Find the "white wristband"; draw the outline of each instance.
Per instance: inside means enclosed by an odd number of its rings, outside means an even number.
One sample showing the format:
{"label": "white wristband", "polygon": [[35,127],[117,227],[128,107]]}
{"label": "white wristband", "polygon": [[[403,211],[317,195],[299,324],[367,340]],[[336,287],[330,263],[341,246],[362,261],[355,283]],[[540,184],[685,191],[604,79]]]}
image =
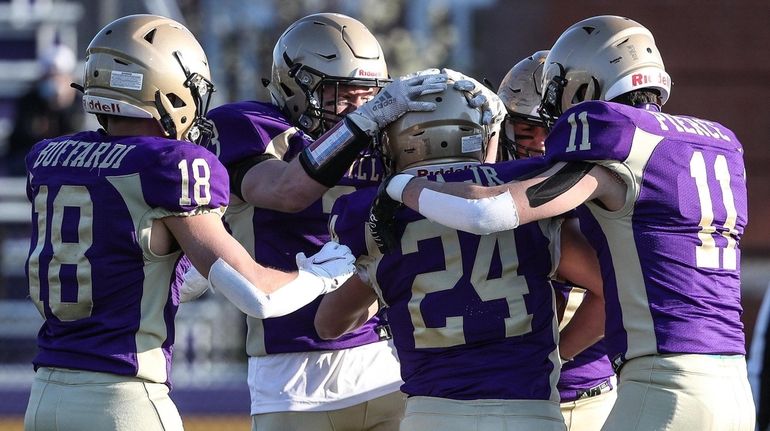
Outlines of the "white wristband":
{"label": "white wristband", "polygon": [[402,173],[399,173],[392,178],[386,187],[386,191],[391,198],[399,202],[403,202],[402,197],[403,192],[407,185],[414,177],[414,175]]}

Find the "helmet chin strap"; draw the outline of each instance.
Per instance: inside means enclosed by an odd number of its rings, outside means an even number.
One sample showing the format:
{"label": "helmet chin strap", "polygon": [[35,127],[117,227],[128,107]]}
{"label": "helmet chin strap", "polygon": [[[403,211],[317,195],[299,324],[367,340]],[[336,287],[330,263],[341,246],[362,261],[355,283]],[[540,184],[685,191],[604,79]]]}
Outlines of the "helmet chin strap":
{"label": "helmet chin strap", "polygon": [[171,116],[168,112],[163,104],[161,93],[158,89],[154,96],[156,109],[157,109],[160,117],[159,120],[161,126],[166,134],[170,137],[174,139],[178,138],[176,126]]}

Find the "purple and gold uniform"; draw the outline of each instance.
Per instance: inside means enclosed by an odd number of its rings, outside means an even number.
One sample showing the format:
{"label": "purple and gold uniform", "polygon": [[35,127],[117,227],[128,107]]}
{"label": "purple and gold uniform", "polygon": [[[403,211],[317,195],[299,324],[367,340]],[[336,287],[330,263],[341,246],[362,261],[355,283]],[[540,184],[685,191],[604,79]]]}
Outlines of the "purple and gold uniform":
{"label": "purple and gold uniform", "polygon": [[742,147],[733,133],[722,125],[701,119],[665,114],[653,109],[640,109],[612,103],[592,101],[581,104],[564,113],[547,140],[547,158],[551,161],[593,161],[613,171],[629,185],[626,207],[610,213],[591,201],[577,211],[585,234],[597,250],[603,273],[607,314],[606,344],[609,355],[616,364],[638,356],[670,353],[745,354],[743,326],[740,319],[740,251],[738,244],[747,221],[746,181]]}
{"label": "purple and gold uniform", "polygon": [[[524,225],[514,230],[481,236],[458,231],[431,222],[415,212],[404,208],[397,215],[397,233],[400,237],[400,248],[384,257],[377,249],[365,224],[377,189],[369,188],[338,199],[333,208],[330,227],[341,243],[348,245],[364,267],[370,283],[388,308],[388,317],[401,363],[402,391],[409,395],[457,400],[538,400],[552,404],[558,421],[558,393],[555,387],[559,370],[556,349],[557,333],[553,309],[553,293],[548,279],[554,272],[553,247],[558,246],[559,221],[552,220]],[[504,183],[543,163],[533,159],[514,164],[480,165],[437,176],[439,181],[470,181],[487,185]]]}
{"label": "purple and gold uniform", "polygon": [[[721,430],[728,423],[735,425],[750,415],[746,407],[744,341],[740,299],[740,251],[738,244],[747,222],[746,181],[742,146],[730,130],[712,121],[661,113],[654,105],[635,107],[593,100],[576,105],[562,115],[546,141],[546,158],[550,161],[586,161],[600,164],[614,173],[628,187],[624,207],[610,212],[595,202],[588,202],[577,210],[583,232],[598,252],[605,287],[606,317],[605,347],[615,366],[621,367],[618,399],[606,427],[621,430],[636,419],[641,429],[705,429],[706,424]],[[650,384],[667,390],[653,390],[657,398],[644,400],[644,388]],[[697,402],[692,401],[690,393],[697,393]],[[690,414],[674,414],[684,408]],[[735,387],[724,388],[726,380]],[[697,416],[706,422],[693,422]],[[708,383],[703,376],[714,376]],[[660,369],[669,373],[655,374]]]}
{"label": "purple and gold uniform", "polygon": [[191,143],[161,138],[108,136],[95,131],[38,142],[27,156],[28,183],[27,194],[33,204],[31,244],[27,267],[31,297],[45,321],[38,335],[39,351],[33,361],[36,369],[43,367],[75,369],[137,377],[147,381],[168,384],[174,338],[174,319],[184,267],[179,265],[181,250],[160,257],[149,250],[150,234],[153,221],[169,216],[186,216],[210,212],[222,213],[228,203],[229,187],[225,169],[211,153]]}
{"label": "purple and gold uniform", "polygon": [[[612,408],[616,396],[614,371],[606,353],[603,339],[578,354],[572,360],[562,364],[560,378],[557,386],[561,399],[561,409],[568,431],[594,430],[605,421]],[[582,301],[585,294],[583,290],[558,281],[552,281],[558,304],[560,296],[566,306],[560,324],[560,330],[568,324],[573,314]]]}
{"label": "purple and gold uniform", "polygon": [[[561,402],[570,402],[604,393],[612,389],[611,378],[615,375],[605,351],[603,340],[584,350],[572,360],[562,364],[561,374],[558,386]],[[552,281],[556,295],[561,295],[567,303],[567,312],[561,325],[568,323],[567,314],[574,313],[572,302],[580,302],[584,293],[582,289],[578,289],[560,282]]]}
{"label": "purple and gold uniform", "polygon": [[[377,328],[381,321],[377,316],[357,330],[336,340],[322,340],[315,331],[314,319],[321,297],[287,316],[264,319],[247,317],[248,330],[246,347],[249,357],[262,357],[259,371],[250,365],[249,380],[252,391],[252,414],[293,410],[323,410],[348,407],[353,400],[369,399],[397,391],[399,384],[396,361],[390,352],[393,372],[384,371],[378,379],[387,380],[387,384],[372,386],[363,379],[352,388],[354,397],[344,388],[317,390],[312,386],[329,384],[333,376],[325,376],[316,382],[305,382],[302,387],[292,386],[298,377],[287,375],[298,372],[287,365],[280,370],[272,370],[274,385],[288,385],[274,388],[266,386],[262,375],[266,362],[266,355],[335,351],[369,345],[381,341]],[[292,214],[257,207],[245,202],[233,202],[225,214],[225,220],[235,237],[260,264],[284,270],[296,269],[295,254],[301,251],[309,255],[317,252],[324,243],[329,241],[328,216],[334,202],[339,196],[353,192],[359,187],[377,184],[381,179],[382,168],[379,160],[373,157],[362,156],[336,186],[328,190],[321,198],[302,211]],[[296,157],[304,148],[312,143],[312,139],[288,122],[284,114],[274,105],[260,102],[239,102],[221,106],[209,112],[208,117],[215,123],[217,131],[210,148],[228,168],[250,158],[270,155],[280,160],[289,161]],[[301,394],[293,398],[304,398],[301,402],[291,400],[294,389]],[[315,398],[304,390],[314,392],[319,397]],[[305,360],[309,367],[313,367],[312,361]],[[336,408],[331,401],[339,401]],[[277,391],[284,395],[276,395],[271,393]]]}

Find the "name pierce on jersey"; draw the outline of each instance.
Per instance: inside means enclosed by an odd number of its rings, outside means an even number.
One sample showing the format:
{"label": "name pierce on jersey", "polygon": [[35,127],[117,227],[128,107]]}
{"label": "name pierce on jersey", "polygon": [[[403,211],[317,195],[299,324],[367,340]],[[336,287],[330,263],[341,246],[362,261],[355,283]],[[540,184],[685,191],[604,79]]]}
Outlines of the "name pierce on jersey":
{"label": "name pierce on jersey", "polygon": [[39,153],[33,167],[42,166],[46,167],[51,166],[96,168],[103,169],[118,168],[124,158],[136,145],[130,145],[108,142],[87,142],[71,140],[52,141]]}
{"label": "name pierce on jersey", "polygon": [[709,121],[691,117],[677,116],[660,112],[650,111],[645,111],[655,117],[659,124],[661,130],[666,131],[670,130],[669,125],[673,126],[676,131],[724,140],[730,143],[731,139],[722,132],[714,123]]}

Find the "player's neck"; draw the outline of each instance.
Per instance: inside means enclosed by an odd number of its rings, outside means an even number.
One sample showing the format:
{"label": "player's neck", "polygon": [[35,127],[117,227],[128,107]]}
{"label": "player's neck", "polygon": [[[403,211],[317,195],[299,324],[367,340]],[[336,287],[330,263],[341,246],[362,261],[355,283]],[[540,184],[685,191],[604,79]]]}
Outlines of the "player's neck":
{"label": "player's neck", "polygon": [[114,136],[150,136],[165,137],[165,135],[161,129],[157,121],[153,119],[142,119],[115,117],[109,118],[106,130],[109,135]]}

